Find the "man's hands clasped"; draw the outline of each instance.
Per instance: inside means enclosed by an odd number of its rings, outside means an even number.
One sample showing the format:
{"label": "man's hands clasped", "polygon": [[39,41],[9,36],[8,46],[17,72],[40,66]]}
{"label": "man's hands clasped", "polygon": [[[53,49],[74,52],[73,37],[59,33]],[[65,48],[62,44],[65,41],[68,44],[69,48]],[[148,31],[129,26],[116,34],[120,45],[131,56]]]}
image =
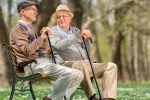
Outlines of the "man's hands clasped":
{"label": "man's hands clasped", "polygon": [[41,37],[44,39],[51,35],[52,33],[51,29],[48,27],[43,27],[40,32],[41,33]]}
{"label": "man's hands clasped", "polygon": [[[51,35],[52,33],[51,29],[48,27],[43,27],[40,32],[41,33],[41,37],[44,39]],[[82,38],[87,39],[91,37],[91,35],[90,31],[86,29],[82,29],[78,34],[78,36]]]}

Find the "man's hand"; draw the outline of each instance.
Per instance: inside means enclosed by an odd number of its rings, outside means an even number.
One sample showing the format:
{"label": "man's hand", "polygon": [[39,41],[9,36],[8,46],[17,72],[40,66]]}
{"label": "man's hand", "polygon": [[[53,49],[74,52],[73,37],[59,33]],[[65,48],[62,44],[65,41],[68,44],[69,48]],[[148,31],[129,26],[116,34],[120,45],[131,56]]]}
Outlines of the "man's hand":
{"label": "man's hand", "polygon": [[77,34],[82,38],[82,36],[85,40],[86,39],[90,38],[91,34],[89,30],[83,29]]}
{"label": "man's hand", "polygon": [[43,27],[40,32],[41,33],[41,37],[44,39],[48,37],[48,36],[52,34],[51,29],[48,27]]}

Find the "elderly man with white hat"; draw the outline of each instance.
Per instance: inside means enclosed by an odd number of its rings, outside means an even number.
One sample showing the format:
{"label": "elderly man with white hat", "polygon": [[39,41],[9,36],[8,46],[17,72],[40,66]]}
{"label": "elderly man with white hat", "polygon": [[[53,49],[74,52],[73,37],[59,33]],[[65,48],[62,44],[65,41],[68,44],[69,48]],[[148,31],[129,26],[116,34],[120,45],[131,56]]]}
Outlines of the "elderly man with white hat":
{"label": "elderly man with white hat", "polygon": [[[51,35],[51,31],[48,27],[44,27],[41,31],[41,35],[38,37],[32,30],[32,22],[36,21],[37,11],[37,6],[39,6],[39,4],[31,1],[21,1],[17,6],[18,13],[22,16],[21,17],[17,24],[13,27],[10,33],[10,44],[12,47],[16,55],[17,63],[20,64],[26,62],[28,62],[29,63],[25,66],[23,66],[24,70],[26,74],[36,73],[39,69],[41,69],[44,71],[41,71],[52,79],[56,81],[55,82],[50,92],[43,100],[64,100],[64,97],[66,97],[66,100],[70,100],[71,95],[72,95],[81,82],[83,78],[83,75],[81,71],[69,68],[66,67],[61,65],[55,64],[54,65],[50,59],[45,57],[44,54],[46,52],[49,50],[47,37],[50,35]],[[34,62],[30,62],[30,61],[34,59]]]}
{"label": "elderly man with white hat", "polygon": [[[57,24],[57,25],[52,27],[52,35],[49,37],[51,40],[54,52],[55,52],[56,62],[63,65],[70,67],[74,69],[77,69],[83,72],[84,76],[83,80],[80,85],[81,87],[84,91],[89,100],[100,100],[96,97],[96,93],[94,88],[92,84],[90,79],[90,75],[92,74],[91,68],[88,59],[87,61],[87,57],[85,49],[83,43],[82,37],[86,40],[87,44],[89,43],[88,38],[90,38],[91,34],[89,30],[84,29],[80,30],[78,28],[70,26],[71,22],[71,21],[74,15],[70,12],[68,7],[66,5],[62,4],[60,4],[52,15],[52,16],[55,20]],[[97,77],[102,77],[102,94],[103,100],[115,100],[117,91],[116,92],[117,84],[117,65],[111,62],[107,62],[109,63],[93,63],[94,71]]]}

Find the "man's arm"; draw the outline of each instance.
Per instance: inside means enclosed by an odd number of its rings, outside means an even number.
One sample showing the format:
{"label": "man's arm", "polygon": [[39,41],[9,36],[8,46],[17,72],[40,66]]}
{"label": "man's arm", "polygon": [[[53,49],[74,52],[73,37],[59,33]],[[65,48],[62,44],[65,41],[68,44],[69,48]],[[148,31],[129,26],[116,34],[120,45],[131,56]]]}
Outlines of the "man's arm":
{"label": "man's arm", "polygon": [[39,37],[31,42],[30,43],[28,39],[28,35],[27,31],[23,30],[23,29],[19,27],[15,29],[15,33],[17,34],[14,35],[14,39],[16,44],[20,49],[22,52],[23,53],[28,56],[29,55],[33,55],[31,54],[35,53],[35,51],[41,47],[42,47],[43,43],[43,38],[41,37]]}
{"label": "man's arm", "polygon": [[[73,35],[63,39],[62,40],[61,33],[58,33],[60,32],[53,29],[52,30],[52,35],[50,37],[51,42],[53,47],[57,48],[55,49],[63,50],[74,44],[79,38],[80,40],[80,37],[76,34]],[[78,32],[79,31],[75,32],[78,33]]]}

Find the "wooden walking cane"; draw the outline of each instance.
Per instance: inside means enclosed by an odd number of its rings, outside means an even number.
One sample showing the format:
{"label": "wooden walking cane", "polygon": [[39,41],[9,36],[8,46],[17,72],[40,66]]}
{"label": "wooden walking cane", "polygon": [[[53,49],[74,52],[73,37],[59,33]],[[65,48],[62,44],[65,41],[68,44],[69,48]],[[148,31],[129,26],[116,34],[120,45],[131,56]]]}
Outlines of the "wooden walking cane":
{"label": "wooden walking cane", "polygon": [[53,50],[50,39],[49,38],[48,36],[48,41],[50,46],[50,50],[51,50],[53,60],[56,65],[56,62]]}
{"label": "wooden walking cane", "polygon": [[[92,71],[93,75],[96,85],[98,92],[100,100],[102,100],[101,92],[100,91],[97,80],[95,74],[94,70],[90,56],[86,45],[84,37],[82,37],[83,41],[86,51],[88,59],[89,60]],[[91,38],[90,39],[91,41]]]}
{"label": "wooden walking cane", "polygon": [[53,50],[50,39],[48,36],[48,32],[46,30],[45,34],[46,34],[48,38],[48,42],[50,47],[52,58],[52,59],[56,65],[56,62]]}

